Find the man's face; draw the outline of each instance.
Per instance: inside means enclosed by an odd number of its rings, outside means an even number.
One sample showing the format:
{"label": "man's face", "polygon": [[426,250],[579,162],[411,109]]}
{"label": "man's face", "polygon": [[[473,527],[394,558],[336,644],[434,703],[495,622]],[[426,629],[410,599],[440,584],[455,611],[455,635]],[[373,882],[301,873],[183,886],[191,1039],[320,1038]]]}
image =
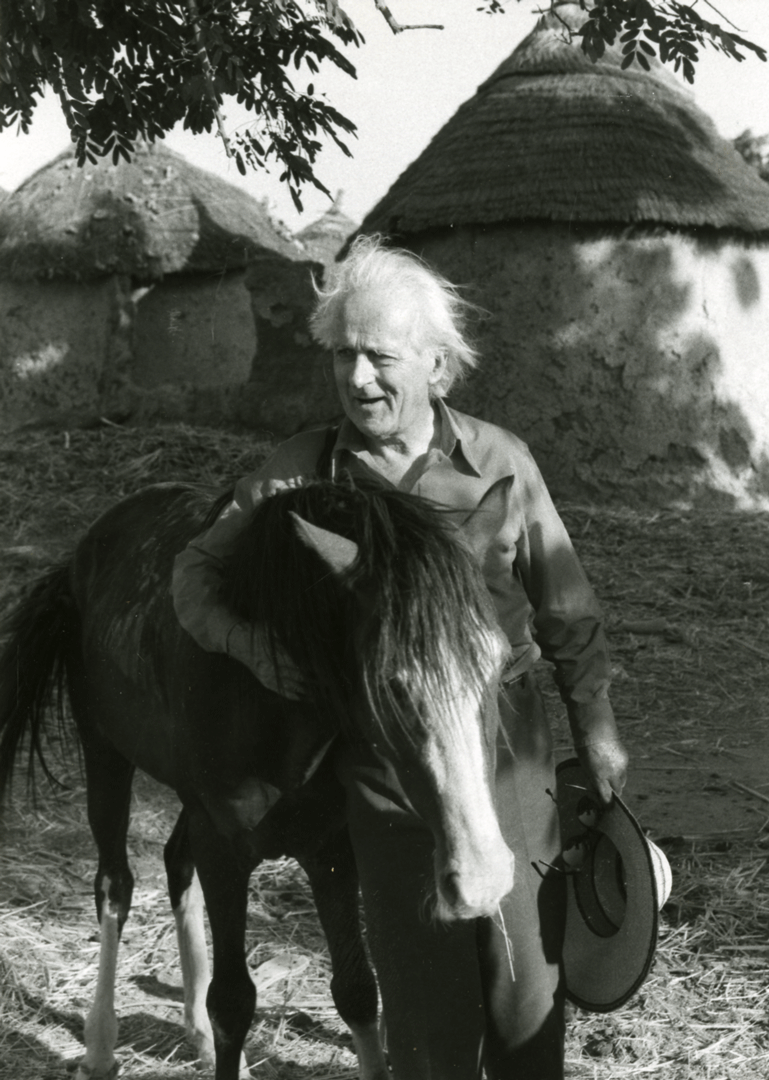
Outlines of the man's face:
{"label": "man's face", "polygon": [[406,293],[385,296],[374,291],[353,293],[342,306],[335,336],[334,371],[337,388],[345,412],[364,437],[375,441],[407,438],[409,433],[423,428],[433,418],[429,390],[440,378],[444,369],[444,360],[434,349],[420,347],[420,323],[415,301]]}

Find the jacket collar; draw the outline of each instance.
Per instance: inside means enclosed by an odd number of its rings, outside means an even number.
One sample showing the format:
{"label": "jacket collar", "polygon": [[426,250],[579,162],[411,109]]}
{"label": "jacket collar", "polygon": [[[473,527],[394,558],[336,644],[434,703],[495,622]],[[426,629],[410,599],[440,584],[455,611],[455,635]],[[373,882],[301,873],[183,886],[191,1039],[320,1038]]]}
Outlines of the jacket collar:
{"label": "jacket collar", "polygon": [[[466,434],[463,430],[460,415],[456,413],[440,398],[436,398],[433,403],[438,413],[439,433],[439,450],[448,458],[461,457],[472,472],[480,478],[481,473]],[[332,472],[335,477],[340,457],[344,451],[357,455],[365,451],[366,447],[362,435],[349,418],[345,417],[340,426],[332,454]]]}

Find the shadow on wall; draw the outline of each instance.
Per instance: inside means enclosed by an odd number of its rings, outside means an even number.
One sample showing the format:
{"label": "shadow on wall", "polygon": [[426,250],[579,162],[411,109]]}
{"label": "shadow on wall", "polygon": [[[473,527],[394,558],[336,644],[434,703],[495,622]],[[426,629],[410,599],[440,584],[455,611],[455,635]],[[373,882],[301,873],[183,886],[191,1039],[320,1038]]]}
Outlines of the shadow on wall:
{"label": "shadow on wall", "polygon": [[455,406],[512,429],[529,443],[553,491],[563,497],[588,497],[601,501],[618,498],[670,503],[719,496],[726,505],[769,505],[769,251],[727,239],[676,235],[661,230],[610,235],[595,230],[546,225],[463,229],[454,238],[427,237],[419,249],[452,280],[476,283],[468,295],[489,312],[479,329],[482,368],[452,396]]}

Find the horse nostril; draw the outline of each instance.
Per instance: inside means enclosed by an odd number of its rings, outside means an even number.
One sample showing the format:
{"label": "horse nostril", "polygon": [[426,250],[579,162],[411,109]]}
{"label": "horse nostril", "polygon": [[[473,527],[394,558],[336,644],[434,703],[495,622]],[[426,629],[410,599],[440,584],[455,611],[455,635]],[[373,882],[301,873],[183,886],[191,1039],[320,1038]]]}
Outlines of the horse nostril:
{"label": "horse nostril", "polygon": [[443,875],[442,884],[442,894],[445,901],[450,907],[455,907],[459,905],[461,900],[461,895],[459,885],[459,875],[455,872],[450,872]]}

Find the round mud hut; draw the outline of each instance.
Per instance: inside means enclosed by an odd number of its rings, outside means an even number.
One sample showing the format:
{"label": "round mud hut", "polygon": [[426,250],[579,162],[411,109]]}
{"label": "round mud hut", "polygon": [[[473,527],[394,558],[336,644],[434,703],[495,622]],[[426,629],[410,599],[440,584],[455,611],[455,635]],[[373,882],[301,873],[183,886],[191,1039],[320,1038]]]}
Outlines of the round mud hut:
{"label": "round mud hut", "polygon": [[559,2],[539,20],[535,28],[432,140],[362,223],[361,232],[379,232],[423,254],[487,313],[477,331],[484,363],[452,399],[457,406],[514,430],[529,443],[553,490],[562,496],[604,500],[619,497],[676,503],[720,494],[727,505],[766,505],[769,498],[769,187],[715,128],[690,95],[659,63],[622,70],[619,45],[593,64],[583,53],[576,33],[585,18],[578,3]]}
{"label": "round mud hut", "polygon": [[265,254],[288,261],[302,257],[298,248],[269,218],[263,205],[242,190],[190,164],[184,158],[160,146],[139,145],[131,162],[102,160],[79,169],[70,148],[28,179],[0,204],[0,424],[6,427],[64,417],[77,422],[94,414],[162,410],[174,414],[175,391],[179,414],[189,414],[191,389],[202,399],[216,400],[218,389],[237,386],[249,379],[256,350],[256,330],[244,274],[248,262]]}

